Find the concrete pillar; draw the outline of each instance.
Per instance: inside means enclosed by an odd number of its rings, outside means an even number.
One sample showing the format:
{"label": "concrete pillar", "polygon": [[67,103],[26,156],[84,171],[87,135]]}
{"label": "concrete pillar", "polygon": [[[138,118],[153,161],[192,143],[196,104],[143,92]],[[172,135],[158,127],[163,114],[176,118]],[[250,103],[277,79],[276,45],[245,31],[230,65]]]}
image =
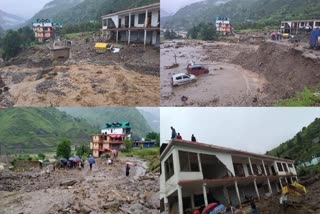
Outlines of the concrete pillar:
{"label": "concrete pillar", "polygon": [[182,214],[183,214],[183,203],[182,192],[182,188],[179,184],[178,187],[178,199],[179,213]]}
{"label": "concrete pillar", "polygon": [[275,162],[274,160],[274,167],[277,175],[279,175],[279,170],[277,164],[276,160]]}
{"label": "concrete pillar", "polygon": [[267,182],[269,190],[269,194],[270,192],[272,195],[272,190],[269,178],[267,178]]}
{"label": "concrete pillar", "polygon": [[237,181],[235,181],[235,187],[236,191],[239,204],[239,205],[241,209],[241,200],[238,187]]}
{"label": "concrete pillar", "polygon": [[286,174],[290,174],[290,169],[287,162],[286,164],[285,162],[288,172],[286,172]]}
{"label": "concrete pillar", "polygon": [[145,26],[144,35],[144,47],[146,44],[147,32],[146,28],[147,28],[148,12],[148,10],[146,10],[145,19],[144,28]]}
{"label": "concrete pillar", "polygon": [[286,184],[288,184],[288,181],[286,176],[285,179]]}
{"label": "concrete pillar", "polygon": [[116,43],[118,43],[119,33],[119,31],[117,29],[116,36]]}
{"label": "concrete pillar", "polygon": [[296,180],[296,182],[298,182],[298,178],[299,177],[295,176]]}
{"label": "concrete pillar", "polygon": [[252,173],[252,175],[255,175],[253,169],[250,157],[248,157],[248,158],[250,169]]}
{"label": "concrete pillar", "polygon": [[264,171],[265,176],[267,176],[267,173],[266,168],[264,162],[264,160],[262,160],[262,163]]}
{"label": "concrete pillar", "polygon": [[260,196],[259,191],[257,186],[256,179],[254,179],[254,185],[257,196],[260,201]]}
{"label": "concrete pillar", "polygon": [[291,185],[293,182],[293,180],[291,176],[290,179]]}
{"label": "concrete pillar", "polygon": [[204,183],[202,187],[203,187],[203,193],[205,205],[206,207],[208,205],[207,192],[206,187],[206,183]]}
{"label": "concrete pillar", "polygon": [[168,198],[166,197],[164,197],[164,208],[165,214],[168,214],[169,213],[169,209]]}
{"label": "concrete pillar", "polygon": [[230,204],[231,200],[230,202],[230,199],[227,188],[226,187],[225,185],[223,188],[223,192],[227,202],[227,204]]}
{"label": "concrete pillar", "polygon": [[129,27],[128,34],[128,45],[130,45],[131,35],[131,29],[130,31],[131,25],[131,13],[129,13],[129,24],[128,29]]}
{"label": "concrete pillar", "polygon": [[201,154],[197,153],[198,161],[199,165],[199,169],[202,174],[203,174],[202,171],[202,167],[201,162],[200,155]]}
{"label": "concrete pillar", "polygon": [[280,177],[279,180],[279,181],[281,188],[283,187],[282,182]]}
{"label": "concrete pillar", "polygon": [[194,194],[192,194],[191,197],[191,207],[193,211],[195,207],[194,200]]}

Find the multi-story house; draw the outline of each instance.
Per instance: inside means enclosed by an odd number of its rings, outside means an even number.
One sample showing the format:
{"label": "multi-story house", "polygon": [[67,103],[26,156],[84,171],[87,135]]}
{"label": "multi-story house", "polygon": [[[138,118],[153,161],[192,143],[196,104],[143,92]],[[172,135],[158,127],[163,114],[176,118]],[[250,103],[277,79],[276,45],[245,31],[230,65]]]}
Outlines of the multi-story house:
{"label": "multi-story house", "polygon": [[147,44],[151,44],[155,45],[160,43],[160,3],[156,3],[134,8],[113,13],[102,16],[102,27],[103,35],[107,40],[111,40],[126,42],[129,44],[132,42],[142,42],[146,45]]}
{"label": "multi-story house", "polygon": [[299,34],[297,33],[312,31],[313,29],[320,28],[320,19],[312,19],[308,20],[291,20],[281,21],[281,25],[280,30],[282,33]]}
{"label": "multi-story house", "polygon": [[288,183],[297,182],[297,175],[293,160],[286,159],[237,150],[208,144],[179,140],[173,140],[166,146],[162,144],[160,157],[161,165],[160,185],[161,193],[161,213],[178,213],[182,214],[187,209],[193,209],[208,205],[210,203],[218,201],[226,206],[230,204],[234,206],[241,206],[244,201],[249,197],[260,198],[265,195],[270,195],[280,191],[281,187]]}
{"label": "multi-story house", "polygon": [[90,143],[90,149],[92,149],[94,158],[95,157],[99,157],[103,154],[108,153],[112,150],[119,150],[123,148],[123,144],[124,140],[129,139],[131,139],[131,124],[128,122],[117,122],[113,123],[105,123],[101,129],[101,133],[99,134],[92,135],[92,139]]}

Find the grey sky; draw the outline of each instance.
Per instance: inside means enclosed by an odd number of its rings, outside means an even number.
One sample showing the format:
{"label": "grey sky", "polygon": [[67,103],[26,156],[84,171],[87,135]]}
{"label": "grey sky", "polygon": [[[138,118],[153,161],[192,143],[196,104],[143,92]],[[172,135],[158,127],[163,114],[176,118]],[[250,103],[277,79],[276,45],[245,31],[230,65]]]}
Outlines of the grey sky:
{"label": "grey sky", "polygon": [[320,108],[231,108],[223,107],[225,108],[161,108],[161,143],[165,142],[170,139],[171,135],[170,127],[173,126],[177,132],[181,133],[183,139],[190,140],[193,133],[198,142],[211,144],[238,149],[251,152],[264,153],[269,150],[290,139],[305,126],[309,125],[316,117],[320,117]]}
{"label": "grey sky", "polygon": [[0,0],[0,9],[8,13],[22,17],[28,19],[26,18],[30,18],[41,9],[44,5],[53,0]]}
{"label": "grey sky", "polygon": [[162,9],[170,13],[175,12],[179,9],[185,6],[195,2],[204,1],[202,0],[160,0],[161,8]]}

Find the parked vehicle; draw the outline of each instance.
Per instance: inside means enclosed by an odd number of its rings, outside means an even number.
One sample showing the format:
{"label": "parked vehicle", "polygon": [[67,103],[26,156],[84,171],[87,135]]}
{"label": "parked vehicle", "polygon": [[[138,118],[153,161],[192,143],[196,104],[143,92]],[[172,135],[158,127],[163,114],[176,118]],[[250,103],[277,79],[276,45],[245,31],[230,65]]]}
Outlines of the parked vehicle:
{"label": "parked vehicle", "polygon": [[209,73],[209,69],[205,66],[201,65],[188,65],[187,70],[189,74],[192,74],[197,76],[198,75],[205,73]]}
{"label": "parked vehicle", "polygon": [[176,74],[172,76],[172,85],[174,86],[186,84],[192,82],[197,80],[195,79],[197,79],[195,75],[191,74],[179,73],[180,74]]}

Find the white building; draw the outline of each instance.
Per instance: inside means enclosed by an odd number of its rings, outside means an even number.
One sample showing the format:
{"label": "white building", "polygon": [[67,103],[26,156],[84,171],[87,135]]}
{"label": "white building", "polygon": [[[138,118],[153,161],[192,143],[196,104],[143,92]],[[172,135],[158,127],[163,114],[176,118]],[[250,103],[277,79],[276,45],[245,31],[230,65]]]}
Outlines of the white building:
{"label": "white building", "polygon": [[173,140],[164,149],[162,145],[160,158],[161,164],[160,186],[161,196],[161,213],[178,213],[182,214],[187,209],[194,209],[201,206],[205,206],[212,202],[217,201],[227,206],[231,203],[234,206],[242,204],[245,200],[245,196],[259,198],[262,196],[278,192],[285,183],[291,183],[297,180],[297,175],[293,160],[285,159],[242,151],[213,145],[181,140]]}
{"label": "white building", "polygon": [[156,3],[148,5],[131,9],[120,11],[102,16],[102,26],[103,34],[108,40],[112,40],[126,42],[129,44],[132,42],[142,42],[146,45],[147,44],[151,44],[155,45],[160,43],[160,3]]}
{"label": "white building", "polygon": [[309,31],[316,28],[320,28],[320,19],[315,19],[311,20],[293,20],[281,21],[281,24],[280,31],[283,33],[297,34],[302,32]]}

